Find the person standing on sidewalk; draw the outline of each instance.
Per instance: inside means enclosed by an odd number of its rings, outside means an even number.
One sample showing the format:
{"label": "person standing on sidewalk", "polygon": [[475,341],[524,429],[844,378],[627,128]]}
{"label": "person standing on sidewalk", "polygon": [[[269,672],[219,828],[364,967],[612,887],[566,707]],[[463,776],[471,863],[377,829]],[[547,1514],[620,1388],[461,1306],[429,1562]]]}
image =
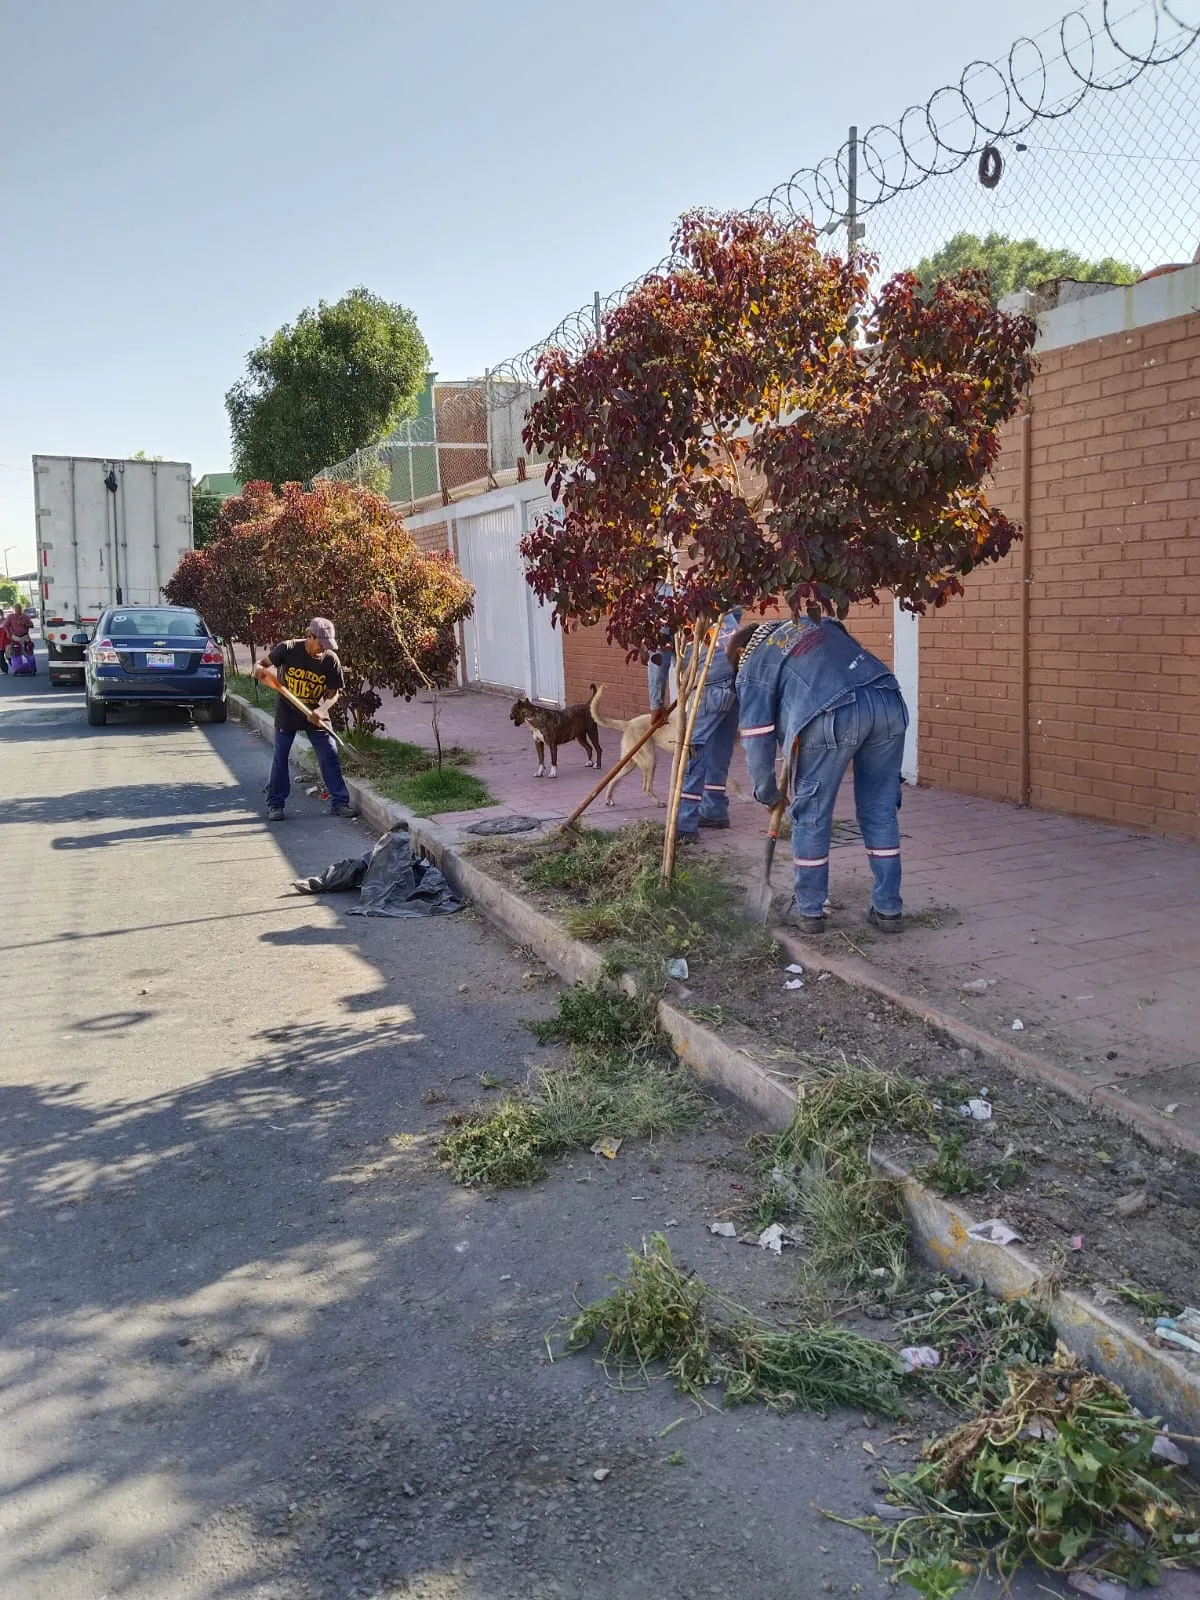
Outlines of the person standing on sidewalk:
{"label": "person standing on sidewalk", "polygon": [[[718,622],[716,650],[700,700],[684,774],[677,828],[678,839],[694,842],[700,828],[724,830],[730,828],[727,782],[737,732],[738,700],[734,685],[734,670],[725,651],[736,631],[743,612],[735,607]],[[648,692],[655,725],[664,723],[673,653],[669,648],[652,657],[648,667]],[[686,676],[691,652],[686,653],[679,677]],[[680,731],[685,727],[685,711],[677,713]]]}
{"label": "person standing on sidewalk", "polygon": [[898,933],[903,925],[899,820],[902,758],[908,715],[898,684],[890,670],[833,620],[794,617],[738,631],[727,650],[736,672],[740,730],[756,800],[770,807],[779,802],[775,751],[783,749],[790,794],[795,900],[799,929],[809,935],[824,932],[833,812],[842,776],[853,762],[856,815],[874,878],[868,920],[883,932]]}
{"label": "person standing on sidewalk", "polygon": [[309,708],[306,716],[281,695],[276,696],[274,753],[269,783],[267,821],[283,821],[290,787],[289,756],[297,733],[304,730],[315,753],[334,816],[355,817],[331,731],[329,714],[344,686],[344,677],[338,656],[334,626],[327,618],[313,617],[304,638],[276,644],[252,670],[257,680],[270,668],[274,668],[283,687]]}

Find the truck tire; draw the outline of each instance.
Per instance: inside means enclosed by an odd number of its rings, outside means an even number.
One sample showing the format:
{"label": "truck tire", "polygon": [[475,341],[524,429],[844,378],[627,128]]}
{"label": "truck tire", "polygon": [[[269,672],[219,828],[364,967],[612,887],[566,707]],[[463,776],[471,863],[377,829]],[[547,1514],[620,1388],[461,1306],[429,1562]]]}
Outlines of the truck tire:
{"label": "truck tire", "polygon": [[89,725],[95,727],[106,725],[107,715],[107,706],[101,701],[97,701],[87,695],[86,702],[87,721]]}

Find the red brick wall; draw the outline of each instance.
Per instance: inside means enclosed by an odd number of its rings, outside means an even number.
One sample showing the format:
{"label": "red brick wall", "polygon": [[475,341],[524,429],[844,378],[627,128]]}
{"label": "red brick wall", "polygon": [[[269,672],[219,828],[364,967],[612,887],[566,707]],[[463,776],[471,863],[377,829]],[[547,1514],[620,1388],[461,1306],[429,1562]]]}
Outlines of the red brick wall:
{"label": "red brick wall", "polygon": [[[1200,478],[1200,316],[1193,315],[1045,354],[1033,391],[1030,557],[1030,799],[1035,806],[1200,841],[1196,791],[1200,768],[1200,546],[1196,539]],[[1000,565],[967,578],[967,595],[920,624],[921,717],[919,760],[922,781],[1006,799],[1019,799],[1020,550]],[[1010,426],[995,485],[996,502],[1019,515],[1021,452],[1017,422]]]}
{"label": "red brick wall", "polygon": [[448,529],[446,521],[408,530],[418,547],[425,553],[444,552],[448,549]]}
{"label": "red brick wall", "polygon": [[879,597],[879,604],[862,603],[854,606],[845,620],[847,628],[863,646],[890,666],[893,662],[893,605],[891,593],[883,590]]}
{"label": "red brick wall", "polygon": [[[605,707],[625,718],[648,710],[646,668],[637,662],[626,664],[623,651],[607,644],[603,625],[568,634],[564,640],[564,664],[567,702],[572,704],[588,697],[590,683],[606,684]],[[892,608],[890,595],[882,595],[879,608],[868,605],[854,607],[846,625],[865,646],[890,664],[892,659]]]}
{"label": "red brick wall", "polygon": [[[1018,547],[1000,564],[980,568],[965,580],[966,595],[927,615],[920,621],[918,766],[921,782],[1014,802],[1020,798],[1019,695],[1020,655],[1020,552]],[[992,492],[996,503],[1014,517],[1020,517],[1021,463],[1020,421],[1014,421],[1004,430],[1003,447]]]}
{"label": "red brick wall", "polygon": [[647,675],[645,666],[637,662],[626,664],[623,651],[607,644],[603,624],[568,633],[563,640],[566,701],[570,705],[587,699],[591,683],[605,684],[604,710],[621,717],[633,716],[648,710]]}

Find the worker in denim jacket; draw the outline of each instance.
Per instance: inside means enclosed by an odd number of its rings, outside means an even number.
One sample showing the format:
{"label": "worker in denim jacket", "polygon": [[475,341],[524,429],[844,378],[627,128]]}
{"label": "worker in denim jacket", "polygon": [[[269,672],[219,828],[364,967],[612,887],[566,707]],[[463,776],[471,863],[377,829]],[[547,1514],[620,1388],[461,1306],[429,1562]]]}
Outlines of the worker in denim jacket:
{"label": "worker in denim jacket", "polygon": [[776,776],[776,751],[782,748],[788,770],[796,910],[801,931],[817,934],[825,929],[832,819],[839,786],[847,766],[853,763],[856,814],[874,879],[869,920],[887,933],[902,928],[900,833],[901,766],[908,715],[899,686],[891,671],[834,620],[793,617],[736,633],[728,650],[736,672],[740,731],[756,800],[771,807],[781,798]]}
{"label": "worker in denim jacket", "polygon": [[[730,825],[727,791],[728,772],[737,735],[738,701],[734,683],[734,668],[725,652],[740,623],[742,608],[734,608],[717,623],[717,646],[699,703],[683,783],[677,829],[680,840],[696,840],[699,828],[728,829]],[[673,651],[663,649],[648,664],[648,686],[651,709],[658,721],[664,721]],[[685,654],[680,676],[686,676],[691,650]]]}

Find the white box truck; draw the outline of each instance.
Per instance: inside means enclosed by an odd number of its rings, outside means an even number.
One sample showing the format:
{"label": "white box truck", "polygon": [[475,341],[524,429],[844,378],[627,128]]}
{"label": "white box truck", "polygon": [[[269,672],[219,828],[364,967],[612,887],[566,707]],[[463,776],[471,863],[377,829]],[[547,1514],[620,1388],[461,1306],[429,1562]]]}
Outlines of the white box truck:
{"label": "white box truck", "polygon": [[36,513],[37,562],[43,637],[48,647],[50,683],[83,683],[83,646],[75,641],[79,632],[89,632],[106,608],[118,604],[143,605],[160,603],[162,586],[170,579],[182,554],[192,548],[192,475],[189,463],[38,455],[33,458]]}

